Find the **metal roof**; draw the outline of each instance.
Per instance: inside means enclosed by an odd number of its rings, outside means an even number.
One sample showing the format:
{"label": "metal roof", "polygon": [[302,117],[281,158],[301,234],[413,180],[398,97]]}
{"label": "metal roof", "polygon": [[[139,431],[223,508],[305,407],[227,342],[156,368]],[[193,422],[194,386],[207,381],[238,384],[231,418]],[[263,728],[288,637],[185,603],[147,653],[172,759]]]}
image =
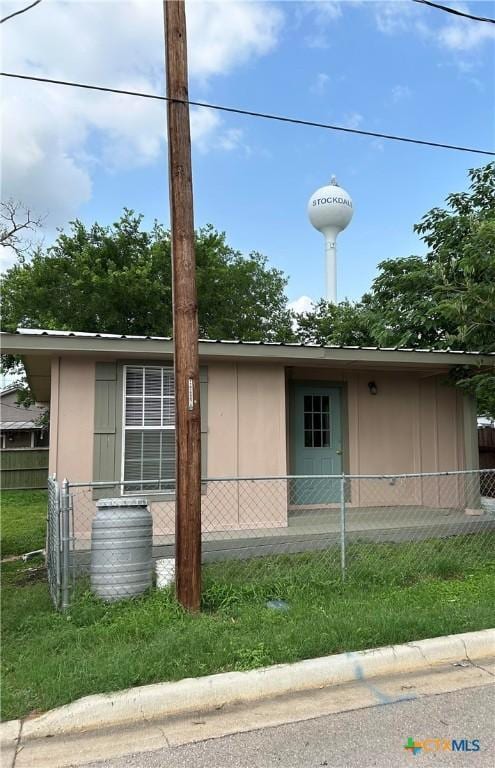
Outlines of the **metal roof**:
{"label": "metal roof", "polygon": [[[459,355],[484,356],[495,356],[495,352],[488,352],[457,350],[453,350],[449,348],[441,349],[410,347],[392,347],[341,345],[332,345],[298,342],[245,341],[241,340],[215,339],[198,339],[201,344],[220,344],[267,347],[308,348],[353,350],[395,352],[427,353],[444,355],[447,353]],[[18,328],[15,333],[19,335],[61,337],[125,340],[145,340],[171,342],[173,337],[145,335],[141,336],[135,335],[96,333],[42,329]]]}
{"label": "metal roof", "polygon": [[13,384],[15,385],[8,385],[4,387],[4,388],[0,390],[0,397],[20,390],[22,388],[17,384],[18,385]]}
{"label": "metal roof", "polygon": [[5,431],[10,430],[24,430],[41,429],[41,427],[32,421],[5,421],[0,423],[0,429]]}

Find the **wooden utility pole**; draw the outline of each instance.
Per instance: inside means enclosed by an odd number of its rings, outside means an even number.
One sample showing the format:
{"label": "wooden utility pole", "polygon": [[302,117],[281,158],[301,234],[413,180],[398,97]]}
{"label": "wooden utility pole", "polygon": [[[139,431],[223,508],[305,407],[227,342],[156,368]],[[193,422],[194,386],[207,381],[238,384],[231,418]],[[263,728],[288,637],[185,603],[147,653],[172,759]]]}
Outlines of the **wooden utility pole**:
{"label": "wooden utility pole", "polygon": [[[172,261],[174,357],[175,375],[176,415],[176,597],[187,610],[196,611],[200,609],[201,578],[201,450],[198,339],[198,325],[195,257],[189,104],[167,101],[168,129],[169,186],[170,198]],[[167,95],[169,99],[188,100],[187,52],[185,6],[184,0],[164,0]]]}

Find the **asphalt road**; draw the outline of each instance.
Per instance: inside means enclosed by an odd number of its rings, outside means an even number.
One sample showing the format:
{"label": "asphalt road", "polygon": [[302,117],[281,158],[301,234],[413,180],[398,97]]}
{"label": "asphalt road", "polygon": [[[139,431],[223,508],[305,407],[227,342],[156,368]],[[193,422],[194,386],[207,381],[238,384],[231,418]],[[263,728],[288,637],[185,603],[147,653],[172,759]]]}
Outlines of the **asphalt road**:
{"label": "asphalt road", "polygon": [[[491,768],[495,765],[495,686],[483,686],[386,705],[335,714],[301,722],[224,737],[102,762],[86,764],[86,768],[370,768],[401,768],[405,766],[445,766]],[[410,736],[417,741],[429,738],[479,740],[480,751],[476,752],[458,752],[426,753],[424,749],[415,755],[403,748]]]}

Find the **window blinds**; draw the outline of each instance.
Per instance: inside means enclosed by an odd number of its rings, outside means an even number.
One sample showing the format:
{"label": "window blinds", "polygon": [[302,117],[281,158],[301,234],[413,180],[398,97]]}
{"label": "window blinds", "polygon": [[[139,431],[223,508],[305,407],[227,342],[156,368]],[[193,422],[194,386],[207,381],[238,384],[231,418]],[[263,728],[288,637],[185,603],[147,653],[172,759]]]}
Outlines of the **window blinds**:
{"label": "window blinds", "polygon": [[123,467],[123,481],[130,484],[123,487],[126,493],[145,490],[152,491],[173,492],[175,487],[175,398],[173,369],[169,366],[125,366],[124,370]]}

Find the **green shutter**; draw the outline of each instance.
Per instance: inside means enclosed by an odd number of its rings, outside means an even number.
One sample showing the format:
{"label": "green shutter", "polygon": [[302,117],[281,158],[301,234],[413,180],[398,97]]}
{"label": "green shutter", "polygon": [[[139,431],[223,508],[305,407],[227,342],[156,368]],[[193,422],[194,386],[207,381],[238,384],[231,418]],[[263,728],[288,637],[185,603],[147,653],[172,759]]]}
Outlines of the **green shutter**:
{"label": "green shutter", "polygon": [[[100,482],[119,479],[116,473],[116,464],[117,418],[119,404],[117,396],[117,363],[100,363],[96,362],[95,389],[94,451],[93,456],[93,481]],[[118,486],[110,487],[95,489],[93,497],[98,498],[120,494]]]}
{"label": "green shutter", "polygon": [[[96,363],[95,394],[94,444],[93,461],[93,480],[102,482],[112,480],[120,480],[122,442],[123,363]],[[208,470],[207,462],[208,420],[208,372],[206,366],[200,366],[201,431],[201,460],[202,478],[206,478]],[[110,486],[94,490],[94,499],[115,495],[120,495],[121,491],[119,486]],[[154,361],[148,365],[157,365]],[[142,362],[133,364],[146,365]]]}

